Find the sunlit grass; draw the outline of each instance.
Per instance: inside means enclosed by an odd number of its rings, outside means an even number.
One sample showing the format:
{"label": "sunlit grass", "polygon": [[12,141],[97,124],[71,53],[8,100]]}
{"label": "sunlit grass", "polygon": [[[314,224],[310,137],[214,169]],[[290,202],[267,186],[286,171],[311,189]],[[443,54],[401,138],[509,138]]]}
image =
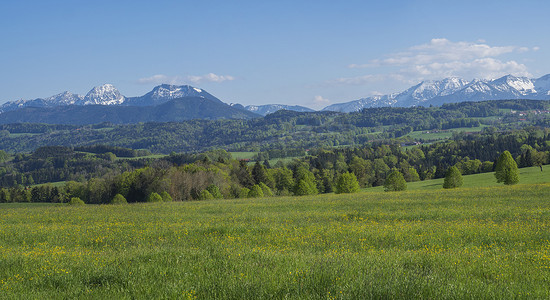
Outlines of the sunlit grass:
{"label": "sunlit grass", "polygon": [[0,205],[0,298],[27,299],[59,299],[72,298],[103,299],[158,298],[209,299],[218,298],[241,299],[299,298],[304,299],[424,298],[487,299],[550,298],[550,184],[449,190],[412,191],[392,193],[368,193],[193,202],[75,207],[66,206]]}

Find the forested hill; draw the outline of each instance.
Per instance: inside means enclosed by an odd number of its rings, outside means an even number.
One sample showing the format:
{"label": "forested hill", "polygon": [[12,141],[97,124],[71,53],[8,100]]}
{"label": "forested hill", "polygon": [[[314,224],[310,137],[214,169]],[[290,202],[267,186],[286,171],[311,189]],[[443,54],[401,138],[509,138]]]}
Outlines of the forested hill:
{"label": "forested hill", "polygon": [[[127,125],[118,125],[111,123],[81,126],[74,125],[18,124],[8,124],[0,125],[0,150],[11,152],[29,152],[44,145],[79,146],[101,144],[137,149],[147,149],[154,153],[187,152],[200,152],[219,148],[234,151],[258,151],[272,149],[286,149],[363,145],[370,142],[401,137],[409,141],[415,140],[422,143],[429,142],[438,138],[422,137],[414,137],[414,133],[425,131],[443,131],[460,127],[464,131],[478,131],[490,126],[494,130],[504,130],[534,126],[549,127],[549,113],[550,101],[530,100],[505,100],[500,101],[469,102],[444,105],[440,107],[385,108],[373,108],[347,114],[332,112],[306,112],[280,111],[262,118],[247,119],[191,120],[178,122],[156,122]],[[165,104],[166,108],[163,116],[168,120],[169,116],[178,117],[177,111],[174,107],[182,102],[173,101]],[[150,115],[161,113],[153,110],[143,114]]]}

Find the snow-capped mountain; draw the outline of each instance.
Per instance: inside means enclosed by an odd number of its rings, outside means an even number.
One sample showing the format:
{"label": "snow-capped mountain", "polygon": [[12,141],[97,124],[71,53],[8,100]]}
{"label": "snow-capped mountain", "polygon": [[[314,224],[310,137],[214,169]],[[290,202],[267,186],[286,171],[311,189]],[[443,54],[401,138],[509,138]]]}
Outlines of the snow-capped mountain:
{"label": "snow-capped mountain", "polygon": [[493,80],[483,80],[475,79],[471,81],[467,81],[459,78],[448,78],[438,81],[424,81],[400,93],[378,96],[374,96],[344,103],[333,104],[323,109],[328,111],[351,112],[370,107],[397,106],[401,107],[418,106],[440,105],[444,103],[451,103],[467,101],[497,100],[508,99],[533,99],[537,100],[550,99],[550,74],[536,79],[532,79],[525,77],[517,77],[509,75]]}
{"label": "snow-capped mountain", "polygon": [[280,110],[288,110],[300,112],[311,112],[315,111],[311,109],[306,107],[296,105],[294,106],[279,104],[268,104],[266,105],[248,105],[243,108],[247,110],[256,113],[260,115],[265,116],[268,114],[270,114]]}
{"label": "snow-capped mountain", "polygon": [[64,92],[47,98],[39,98],[31,100],[19,100],[7,102],[0,106],[0,113],[14,110],[25,107],[52,107],[68,105],[119,105],[152,106],[157,105],[179,98],[194,97],[208,99],[220,103],[224,102],[202,89],[186,85],[180,86],[164,84],[156,87],[150,92],[142,96],[128,98],[123,95],[111,84],[105,84],[100,86],[95,87],[84,96],[79,95],[68,92]]}
{"label": "snow-capped mountain", "polygon": [[106,84],[94,87],[93,89],[89,91],[82,101],[75,104],[84,105],[118,105],[123,104],[126,98],[111,84]]}
{"label": "snow-capped mountain", "polygon": [[80,95],[71,93],[67,91],[66,91],[59,94],[45,98],[44,100],[49,103],[56,105],[68,105],[75,104],[75,103],[84,99],[84,97]]}
{"label": "snow-capped mountain", "polygon": [[550,95],[550,74],[549,74],[537,79],[536,79],[534,83],[535,87],[535,90],[540,91],[546,91],[546,95]]}
{"label": "snow-capped mountain", "polygon": [[8,102],[0,106],[0,113],[2,112],[14,110],[23,107],[31,106],[34,107],[49,107],[74,104],[79,101],[81,101],[85,98],[82,96],[65,91],[65,92],[52,96],[45,98],[40,98],[29,100],[19,100]]}
{"label": "snow-capped mountain", "polygon": [[195,97],[209,99],[218,102],[222,102],[222,101],[202,89],[201,89],[187,85],[180,86],[176,85],[163,84],[158,86],[157,86],[150,92],[142,96],[138,97],[128,98],[124,104],[129,105],[148,106],[157,105],[168,101],[174,99],[188,97]]}

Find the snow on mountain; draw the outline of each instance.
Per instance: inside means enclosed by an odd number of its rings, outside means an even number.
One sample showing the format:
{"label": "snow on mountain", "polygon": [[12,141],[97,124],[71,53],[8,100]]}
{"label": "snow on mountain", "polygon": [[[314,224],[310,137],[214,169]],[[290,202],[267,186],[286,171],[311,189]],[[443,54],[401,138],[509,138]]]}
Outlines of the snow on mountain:
{"label": "snow on mountain", "polygon": [[84,99],[84,96],[83,96],[76,94],[71,93],[67,91],[61,93],[44,99],[46,101],[56,105],[68,105],[75,104],[75,103]]}
{"label": "snow on mountain", "polygon": [[111,84],[102,84],[104,85],[94,87],[93,89],[88,92],[84,99],[75,104],[86,105],[119,105],[123,103],[126,98]]}
{"label": "snow on mountain", "polygon": [[459,78],[448,78],[438,81],[424,81],[400,93],[364,98],[349,102],[334,104],[322,109],[331,111],[348,112],[358,111],[364,108],[372,107],[391,106],[397,106],[404,107],[421,105],[419,106],[439,105],[446,103],[452,103],[466,101],[499,100],[504,99],[533,99],[537,100],[550,99],[550,74],[537,79],[532,79],[524,77],[517,77],[509,75],[493,80],[485,80],[475,79],[469,82]]}
{"label": "snow on mountain", "polygon": [[550,74],[549,74],[537,79],[536,79],[534,83],[535,85],[535,90],[536,90],[540,93],[538,94],[550,95]]}
{"label": "snow on mountain", "polygon": [[303,106],[299,106],[297,105],[293,106],[280,104],[269,104],[265,105],[248,105],[243,108],[247,110],[256,113],[260,115],[265,116],[268,114],[270,114],[280,110],[287,110],[301,112],[311,112],[315,111],[311,109]]}
{"label": "snow on mountain", "polygon": [[174,99],[188,97],[196,97],[208,99],[212,100],[216,102],[224,103],[214,96],[203,90],[198,88],[187,85],[180,85],[182,86],[175,85],[164,84],[157,86],[150,92],[142,96],[138,97],[128,98],[124,105],[131,105],[146,106],[157,105],[168,101]]}
{"label": "snow on mountain", "polygon": [[65,91],[65,92],[52,96],[45,98],[40,98],[29,100],[19,100],[7,102],[0,106],[0,113],[13,110],[24,107],[50,107],[62,105],[67,105],[74,104],[79,101],[81,101],[84,97],[80,95],[75,94]]}

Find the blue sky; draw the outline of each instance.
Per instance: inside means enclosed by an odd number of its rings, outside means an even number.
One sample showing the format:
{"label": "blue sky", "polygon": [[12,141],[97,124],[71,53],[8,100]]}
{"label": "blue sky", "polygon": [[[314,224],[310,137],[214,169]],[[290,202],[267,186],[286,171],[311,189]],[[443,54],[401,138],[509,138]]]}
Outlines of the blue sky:
{"label": "blue sky", "polygon": [[0,81],[2,85],[0,102],[51,96],[66,90],[85,95],[93,86],[112,82],[125,96],[138,96],[144,94],[160,83],[188,84],[205,89],[225,102],[248,104],[284,103],[320,108],[330,104],[349,101],[379,93],[398,92],[422,80],[439,79],[450,76],[459,76],[466,79],[493,78],[508,74],[537,77],[550,73],[549,0],[500,1],[201,1],[1,1],[0,6]]}

